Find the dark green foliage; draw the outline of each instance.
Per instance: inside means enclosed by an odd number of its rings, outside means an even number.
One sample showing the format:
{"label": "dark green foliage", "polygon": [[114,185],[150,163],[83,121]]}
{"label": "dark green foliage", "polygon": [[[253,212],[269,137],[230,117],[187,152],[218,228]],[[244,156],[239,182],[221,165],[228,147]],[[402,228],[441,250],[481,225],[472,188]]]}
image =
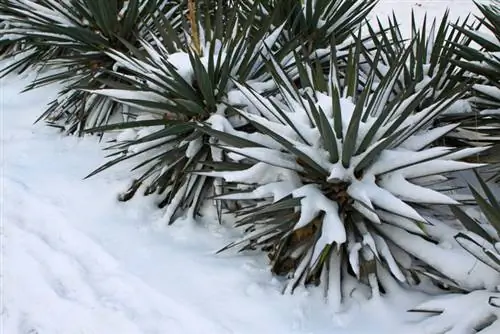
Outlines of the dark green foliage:
{"label": "dark green foliage", "polygon": [[321,48],[329,47],[331,38],[334,37],[339,44],[351,37],[353,31],[357,29],[359,25],[365,21],[367,15],[376,4],[377,0],[327,0],[307,1],[304,7],[304,1],[298,0],[276,0],[274,1],[263,1],[263,6],[268,13],[272,13],[275,17],[274,22],[277,27],[285,22],[285,29],[282,37],[284,41],[299,41],[304,48],[305,53],[310,54],[314,51]]}
{"label": "dark green foliage", "polygon": [[[499,55],[500,49],[500,1],[494,0],[490,2],[475,2],[484,18],[479,18],[481,26],[469,27],[462,25],[454,25],[454,29],[458,31],[475,44],[453,41],[454,51],[458,58],[452,59],[453,64],[462,68],[465,72],[464,77],[468,76],[474,80],[475,84],[472,88],[472,96],[471,100],[476,110],[468,115],[457,115],[463,119],[464,126],[468,129],[476,128],[477,136],[472,135],[467,138],[467,142],[494,142],[497,146],[500,139],[500,89],[500,59]],[[497,162],[500,161],[500,154],[493,157]]]}
{"label": "dark green foliage", "polygon": [[[103,96],[110,96],[115,100],[134,107],[139,115],[147,115],[158,121],[116,123],[109,126],[87,129],[88,133],[136,127],[146,130],[151,127],[151,134],[111,147],[118,151],[115,158],[95,172],[100,171],[124,160],[138,156],[144,157],[139,167],[144,171],[127,192],[130,198],[137,189],[136,184],[144,184],[146,194],[159,193],[163,199],[159,206],[170,205],[170,210],[166,222],[172,222],[178,210],[191,207],[195,215],[203,200],[212,189],[213,179],[191,174],[191,170],[200,170],[207,162],[220,161],[221,157],[215,156],[209,144],[211,136],[197,130],[199,122],[209,121],[214,114],[223,115],[231,120],[231,110],[225,105],[232,103],[228,99],[228,93],[235,89],[232,79],[265,81],[271,79],[265,70],[265,61],[270,49],[275,49],[275,38],[271,33],[271,21],[261,22],[261,30],[252,33],[254,22],[250,19],[240,25],[238,33],[234,36],[234,29],[238,20],[238,10],[221,7],[198,24],[204,33],[202,54],[197,54],[195,50],[182,42],[179,36],[171,33],[174,29],[169,20],[159,20],[155,28],[163,33],[161,39],[150,45],[146,40],[139,40],[145,53],[131,47],[132,57],[117,50],[109,50],[107,54],[125,69],[125,73],[106,71],[112,79],[105,82],[113,90],[95,90],[91,92]],[[146,147],[132,154],[128,150],[139,145]],[[183,61],[183,69],[176,68],[174,58]],[[197,148],[194,156],[187,152],[190,146]],[[226,24],[218,24],[224,15]],[[181,71],[189,68],[187,75]],[[279,57],[280,51],[276,51],[275,56]],[[164,129],[157,126],[164,125]]]}
{"label": "dark green foliage", "polygon": [[91,97],[75,89],[83,87],[93,89],[106,87],[97,79],[103,79],[101,69],[112,69],[115,61],[105,54],[105,50],[112,49],[128,52],[128,45],[137,45],[137,38],[144,36],[152,29],[155,16],[167,10],[165,6],[158,8],[159,2],[155,0],[134,0],[126,2],[122,0],[101,1],[97,0],[76,0],[60,1],[50,0],[28,1],[6,0],[0,4],[0,11],[9,21],[10,27],[6,33],[18,35],[16,42],[25,45],[19,58],[0,72],[1,76],[27,67],[46,68],[51,71],[43,71],[42,75],[25,89],[31,89],[53,83],[64,83],[58,99],[52,102],[49,107],[41,117],[57,125],[61,125],[69,133],[81,133],[85,126],[98,126],[107,123],[112,115],[121,107],[100,97]]}
{"label": "dark green foliage", "polygon": [[455,207],[451,208],[457,218],[467,230],[470,233],[458,233],[455,238],[463,247],[481,261],[495,269],[500,273],[500,252],[495,246],[500,240],[500,200],[495,194],[493,190],[481,176],[476,171],[476,176],[479,184],[479,188],[469,186],[478,206],[479,212],[483,214],[484,221],[480,222],[466,214],[461,208]]}

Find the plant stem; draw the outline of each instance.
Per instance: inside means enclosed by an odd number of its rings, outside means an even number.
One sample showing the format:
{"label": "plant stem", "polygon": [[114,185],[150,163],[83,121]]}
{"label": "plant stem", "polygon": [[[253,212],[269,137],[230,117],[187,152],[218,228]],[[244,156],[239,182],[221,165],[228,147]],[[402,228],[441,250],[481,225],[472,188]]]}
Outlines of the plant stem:
{"label": "plant stem", "polygon": [[190,22],[191,28],[191,36],[193,47],[197,55],[201,55],[201,51],[199,34],[196,17],[196,7],[195,0],[188,0],[188,18]]}

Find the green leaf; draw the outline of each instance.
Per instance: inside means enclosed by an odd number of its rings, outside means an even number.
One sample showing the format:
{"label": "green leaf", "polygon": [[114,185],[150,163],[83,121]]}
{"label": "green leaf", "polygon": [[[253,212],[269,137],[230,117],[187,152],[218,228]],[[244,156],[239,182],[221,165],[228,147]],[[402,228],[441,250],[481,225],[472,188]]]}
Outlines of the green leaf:
{"label": "green leaf", "polygon": [[500,237],[500,212],[498,211],[492,206],[480,195],[478,191],[471,186],[469,187],[476,201],[481,209],[484,213],[488,220],[495,229]]}
{"label": "green leaf", "polygon": [[495,240],[482,228],[478,222],[471,218],[463,211],[459,207],[455,206],[450,206],[451,210],[455,216],[464,226],[468,230],[480,236],[491,243],[495,243]]}
{"label": "green leaf", "polygon": [[264,134],[267,135],[275,140],[279,143],[290,152],[305,163],[305,164],[313,169],[317,173],[325,176],[327,175],[327,171],[319,165],[305,153],[295,147],[295,145],[291,143],[283,137],[271,129],[269,129],[263,125],[250,119],[249,120],[253,126]]}
{"label": "green leaf", "polygon": [[337,139],[332,128],[332,125],[326,116],[323,110],[319,106],[319,111],[315,106],[313,102],[309,96],[306,97],[309,103],[309,107],[317,125],[320,132],[323,143],[329,154],[329,161],[332,163],[336,163],[340,158],[337,145]]}
{"label": "green leaf", "polygon": [[146,127],[153,126],[174,124],[178,122],[172,120],[172,124],[170,121],[163,119],[158,119],[156,120],[148,120],[128,122],[110,124],[102,126],[86,129],[83,132],[87,133],[103,132],[115,130],[120,130],[132,128]]}
{"label": "green leaf", "polygon": [[262,145],[252,141],[239,136],[233,135],[226,132],[213,129],[210,125],[206,124],[197,124],[197,129],[205,133],[211,137],[217,139],[222,142],[237,148],[252,147],[262,147]]}
{"label": "green leaf", "polygon": [[500,216],[500,203],[497,198],[493,193],[491,189],[490,189],[477,170],[472,171],[475,173],[476,177],[480,184],[481,188],[486,195],[490,204],[490,205]]}
{"label": "green leaf", "polygon": [[359,128],[364,109],[364,105],[366,98],[368,94],[368,89],[365,89],[362,93],[359,99],[356,103],[356,105],[350,120],[346,135],[344,139],[344,143],[342,153],[342,165],[347,169],[350,165],[350,161],[355,151]]}

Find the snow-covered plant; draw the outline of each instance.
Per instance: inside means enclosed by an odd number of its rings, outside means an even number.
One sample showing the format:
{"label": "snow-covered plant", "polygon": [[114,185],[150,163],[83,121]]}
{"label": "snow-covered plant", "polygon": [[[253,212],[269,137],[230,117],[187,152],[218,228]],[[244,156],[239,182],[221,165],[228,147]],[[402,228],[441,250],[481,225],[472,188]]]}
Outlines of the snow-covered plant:
{"label": "snow-covered plant", "polygon": [[[459,294],[432,299],[416,307],[411,311],[430,313],[430,317],[417,325],[427,329],[426,333],[442,333],[446,331],[461,333],[486,333],[491,334],[500,332],[500,291],[497,286],[496,291],[480,290],[463,294]],[[481,190],[469,187],[486,221],[481,222],[472,217],[459,207],[452,207],[452,210],[457,218],[468,231],[458,233],[455,238],[462,247],[475,256],[478,260],[496,270],[500,277],[500,202],[498,197],[477,172],[476,174]]]}
{"label": "snow-covered plant", "polygon": [[[411,17],[411,30],[410,41],[414,40],[413,47],[406,64],[403,74],[398,80],[395,93],[399,93],[405,90],[416,90],[424,84],[433,79],[432,92],[420,107],[423,108],[437,100],[449,97],[450,93],[461,83],[464,70],[451,61],[460,58],[453,51],[452,47],[455,42],[464,45],[469,45],[471,41],[462,34],[459,30],[452,27],[449,21],[449,11],[445,11],[439,23],[434,19],[429,28],[426,15],[423,19],[421,25],[417,25],[413,11]],[[393,43],[385,42],[379,46],[383,49],[382,60],[378,74],[383,77],[385,73],[383,64],[386,68],[399,57],[400,53],[404,52],[409,41],[403,37],[397,17],[393,13],[393,17],[389,19],[389,26],[393,27],[390,32],[396,35],[392,39]],[[465,27],[469,21],[468,17],[463,20],[457,19],[455,25]],[[378,21],[379,27],[384,26]],[[370,66],[370,63],[364,66]]]}
{"label": "snow-covered plant", "polygon": [[[378,2],[377,0],[280,0],[261,1],[261,13],[256,15],[271,17],[275,26],[284,26],[277,42],[281,49],[296,52],[301,61],[320,60],[316,65],[315,70],[323,71],[326,75],[329,71],[329,55],[332,51],[332,45],[336,47],[336,56],[339,69],[343,72],[349,61],[349,50],[359,43],[364,47],[363,53],[368,55],[374,54],[379,43],[393,43],[394,31],[395,27],[373,27],[366,19],[373,8]],[[292,66],[286,71],[297,76],[296,68]],[[360,77],[360,86],[365,82]]]}
{"label": "snow-covered plant", "polygon": [[[218,144],[234,162],[229,170],[219,165],[216,171],[202,171],[201,175],[221,177],[228,183],[228,191],[218,199],[237,201],[238,208],[234,213],[240,218],[236,225],[246,228],[244,238],[224,248],[240,246],[242,250],[262,249],[268,252],[274,273],[293,277],[288,287],[291,291],[300,284],[317,284],[322,280],[334,301],[340,302],[342,283],[346,277],[353,276],[378,290],[377,278],[384,281],[384,267],[400,282],[412,283],[415,276],[425,275],[439,281],[466,287],[491,285],[497,282],[489,267],[481,264],[471,269],[475,259],[458,245],[453,238],[457,230],[436,219],[439,212],[435,205],[460,203],[451,195],[438,190],[435,184],[447,179],[446,173],[478,166],[459,160],[480,151],[484,148],[455,149],[450,147],[429,147],[433,143],[458,125],[433,126],[433,120],[463,95],[460,90],[416,113],[415,109],[432,89],[432,83],[425,84],[416,92],[390,98],[396,82],[402,73],[411,49],[411,44],[377,86],[373,86],[376,75],[374,65],[364,89],[358,93],[357,86],[360,50],[353,50],[350,58],[357,59],[344,75],[339,72],[332,52],[331,70],[327,78],[317,74],[307,65],[297,64],[308,86],[298,90],[275,61],[270,68],[280,92],[279,96],[267,98],[244,83],[237,85],[253,105],[239,112],[265,137],[258,141],[234,134],[221,136]],[[470,267],[457,269],[450,261],[461,261]]]}
{"label": "snow-covered plant", "polygon": [[[262,26],[259,33],[250,34],[254,24],[250,19],[243,23],[238,23],[237,9],[228,11],[221,6],[214,15],[215,23],[208,17],[199,23],[201,54],[189,42],[185,44],[177,35],[167,33],[173,30],[169,22],[164,21],[160,30],[165,31],[162,41],[156,39],[154,45],[140,39],[141,46],[145,51],[144,55],[138,51],[132,56],[115,50],[109,50],[106,54],[116,61],[115,71],[109,73],[116,79],[107,83],[112,89],[95,90],[91,93],[109,97],[136,110],[137,119],[89,129],[86,132],[121,130],[127,129],[118,138],[118,142],[112,148],[117,151],[115,158],[96,170],[92,175],[126,159],[133,158],[137,160],[141,173],[121,198],[128,201],[142,184],[146,194],[158,193],[162,198],[159,207],[167,206],[164,222],[171,223],[183,209],[190,208],[190,213],[195,214],[206,195],[212,188],[213,179],[193,174],[189,171],[201,169],[206,164],[223,159],[218,150],[209,145],[211,135],[197,131],[199,121],[213,122],[212,115],[222,115],[229,125],[214,121],[213,127],[220,131],[228,127],[244,128],[248,123],[230,111],[226,105],[238,106],[246,102],[245,97],[236,89],[231,78],[245,81],[261,92],[273,89],[274,85],[269,74],[265,70],[265,62],[272,51],[277,58],[281,52],[275,48],[275,41],[282,28],[271,30],[271,21]],[[219,24],[224,16],[225,24]],[[291,55],[284,59],[293,60]],[[188,30],[184,36],[191,36]]]}
{"label": "snow-covered plant", "polygon": [[[415,91],[432,80],[432,90],[417,109],[423,109],[438,100],[448,98],[455,88],[468,80],[472,85],[471,75],[465,68],[459,65],[462,58],[454,49],[457,45],[463,48],[470,46],[474,40],[462,31],[472,26],[469,16],[462,20],[458,19],[453,23],[449,22],[449,11],[446,11],[438,24],[435,18],[429,28],[426,15],[419,27],[416,22],[414,12],[411,18],[411,40],[415,40],[413,49],[409,57],[403,73],[395,86],[395,95],[404,91]],[[490,116],[477,110],[477,106],[471,103],[471,93],[469,92],[436,119],[437,124],[443,125],[458,123],[461,125],[443,137],[447,144],[457,146],[474,146],[485,145],[496,141],[500,138],[492,127],[492,121]],[[404,52],[408,41],[403,38],[399,26],[398,18],[394,16],[389,19],[390,32],[394,35],[391,43],[385,39],[372,39],[382,50],[382,62],[379,66],[379,76],[383,77],[388,66],[395,61],[400,53]],[[370,69],[372,64],[368,55],[368,63],[363,66]],[[383,26],[379,20],[379,27]]]}
{"label": "snow-covered plant", "polygon": [[282,36],[282,42],[290,41],[294,42],[299,40],[304,49],[305,53],[313,53],[315,50],[329,47],[331,38],[334,36],[338,44],[341,43],[351,36],[352,32],[356,30],[376,4],[378,0],[270,0],[261,2],[264,13],[273,16],[275,26],[285,25]]}
{"label": "snow-covered plant", "polygon": [[470,233],[458,233],[455,238],[465,249],[471,253],[482,262],[489,265],[500,273],[500,200],[479,173],[476,174],[480,187],[480,191],[470,185],[470,189],[484,219],[484,223],[473,218],[461,209],[457,207],[452,207],[452,210],[457,218]]}
{"label": "snow-covered plant", "polygon": [[116,49],[126,53],[130,44],[138,46],[136,40],[154,27],[154,14],[159,12],[161,17],[168,8],[161,4],[165,1],[149,0],[66,0],[62,1],[50,0],[8,0],[0,2],[0,12],[4,20],[9,23],[9,28],[3,30],[5,38],[11,38],[15,41],[26,45],[20,54],[13,58],[12,63],[0,71],[4,75],[27,65],[33,66],[48,65],[52,70],[39,76],[27,89],[31,89],[55,82],[63,85],[58,98],[52,102],[40,118],[44,118],[66,128],[69,133],[80,131],[86,126],[98,126],[106,123],[114,112],[118,109],[118,105],[106,98],[94,96],[74,88],[81,87],[97,89],[104,87],[105,72],[99,70],[105,68],[111,70],[115,62],[102,51],[106,49]]}
{"label": "snow-covered plant", "polygon": [[[469,72],[476,74],[476,83],[472,88],[475,96],[470,100],[479,111],[475,116],[468,119],[466,125],[468,128],[476,130],[478,127],[481,135],[470,140],[481,142],[494,140],[498,142],[500,139],[500,0],[493,0],[489,2],[475,2],[478,8],[484,17],[479,19],[482,24],[479,28],[470,28],[459,26],[455,26],[456,29],[473,41],[476,45],[462,45],[458,43],[455,46],[455,51],[462,59],[453,61]],[[496,158],[500,157],[498,154]]]}
{"label": "snow-covered plant", "polygon": [[[9,22],[3,19],[0,19],[0,36],[2,36],[0,39],[0,60],[11,57],[12,55],[22,47],[21,44],[16,41],[17,36],[10,36],[5,32],[9,27]],[[18,71],[22,72],[23,68]],[[0,17],[2,15],[0,12]]]}
{"label": "snow-covered plant", "polygon": [[464,27],[455,27],[470,38],[481,47],[481,49],[468,45],[457,45],[457,52],[465,61],[458,63],[463,67],[472,72],[483,76],[493,83],[498,84],[500,75],[500,58],[497,53],[500,52],[500,0],[492,0],[488,2],[474,2],[484,17],[478,17],[482,25],[475,29],[468,29]]}
{"label": "snow-covered plant", "polygon": [[447,333],[474,334],[496,334],[500,332],[500,293],[482,290],[478,290],[465,295],[460,294],[448,295],[435,298],[423,303],[411,311],[417,312],[424,312],[431,316],[416,325],[420,333],[436,334]]}
{"label": "snow-covered plant", "polygon": [[0,1],[0,57],[3,59],[16,59],[10,63],[6,63],[0,71],[0,77],[12,72],[21,73],[26,69],[43,68],[46,62],[61,53],[62,50],[50,45],[42,45],[38,43],[37,38],[31,38],[18,33],[19,31],[18,26],[28,26],[25,22],[29,22],[29,14],[25,14],[21,12],[15,12],[14,4],[8,1],[10,0]]}

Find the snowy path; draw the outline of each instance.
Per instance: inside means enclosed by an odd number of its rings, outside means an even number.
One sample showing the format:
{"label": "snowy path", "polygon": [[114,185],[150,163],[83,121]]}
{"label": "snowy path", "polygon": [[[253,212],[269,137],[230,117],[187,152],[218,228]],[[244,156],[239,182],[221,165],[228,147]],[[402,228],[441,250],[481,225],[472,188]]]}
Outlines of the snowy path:
{"label": "snowy path", "polygon": [[[226,244],[230,232],[219,226],[179,222],[168,228],[158,230],[151,227],[161,214],[148,199],[139,196],[127,204],[116,202],[116,194],[128,184],[129,176],[126,168],[118,168],[85,181],[81,179],[102,162],[104,154],[95,138],[81,139],[61,136],[55,129],[32,124],[56,90],[49,88],[26,94],[17,94],[28,81],[9,78],[0,81],[0,214],[2,258],[0,271],[2,281],[1,334],[130,334],[134,333],[213,334],[253,334],[257,333],[290,334],[356,334],[409,333],[398,328],[407,315],[404,310],[417,302],[403,298],[372,301],[361,307],[356,304],[346,313],[334,315],[315,290],[307,292],[300,291],[294,296],[281,296],[280,283],[269,274],[264,258],[227,255],[215,256],[212,252]],[[380,10],[384,13],[392,1],[385,1]],[[444,1],[435,1],[443,8]],[[471,1],[464,2],[470,9]]]}
{"label": "snowy path", "polygon": [[[20,181],[11,179],[7,176],[4,185],[6,190],[4,195],[11,201],[15,201],[18,209],[10,210],[15,207],[7,202],[5,215],[8,220],[5,226],[6,247],[4,256],[6,268],[5,275],[6,307],[3,311],[6,318],[5,333],[33,333],[71,333],[77,328],[80,332],[91,333],[106,332],[137,333],[196,332],[203,328],[223,333],[224,330],[191,309],[187,310],[184,305],[160,294],[120,267],[116,260],[105,252],[99,245],[77,230],[73,229],[65,222],[68,218],[61,214],[57,207],[36,194],[31,194],[31,189]],[[29,297],[29,305],[18,305],[25,300],[18,294],[10,295],[15,291]],[[36,213],[31,219],[26,217],[26,213]],[[16,306],[21,306],[22,312],[16,312]],[[16,287],[23,287],[23,291],[19,291]],[[189,320],[196,317],[196,323]]]}
{"label": "snowy path", "polygon": [[[53,130],[37,127],[31,129],[30,123],[40,105],[48,100],[43,94],[17,95],[18,85],[3,85],[2,90],[2,132],[1,139],[3,160],[1,182],[2,186],[3,266],[4,307],[1,312],[5,333],[163,333],[167,332],[186,333],[196,333],[202,330],[217,333],[228,332],[220,325],[215,323],[195,309],[158,292],[124,269],[117,260],[106,252],[100,244],[71,224],[105,224],[107,220],[125,220],[125,212],[108,213],[109,206],[114,206],[113,189],[94,189],[95,184],[81,182],[81,178],[92,157],[78,149],[83,146],[93,147],[98,159],[100,154],[97,146],[88,141],[80,142],[72,137],[59,140]],[[108,206],[98,204],[108,196]],[[97,214],[103,216],[96,221]]]}

